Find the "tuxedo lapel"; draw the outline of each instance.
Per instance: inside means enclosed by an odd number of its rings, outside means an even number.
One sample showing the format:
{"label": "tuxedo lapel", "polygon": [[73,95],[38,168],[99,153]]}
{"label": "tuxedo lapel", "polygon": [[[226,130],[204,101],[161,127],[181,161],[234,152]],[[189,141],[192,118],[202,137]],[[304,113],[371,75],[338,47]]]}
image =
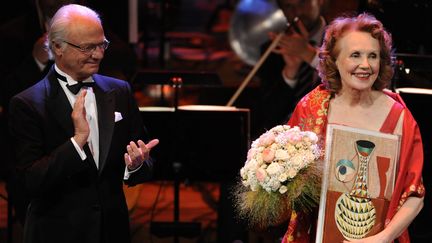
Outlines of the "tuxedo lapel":
{"label": "tuxedo lapel", "polygon": [[72,108],[66,96],[56,78],[53,69],[51,69],[47,76],[46,82],[46,91],[48,95],[47,104],[47,108],[50,115],[53,116],[66,132],[67,135],[71,137],[74,136],[74,130],[73,123],[71,118]]}
{"label": "tuxedo lapel", "polygon": [[94,80],[97,84],[94,90],[96,99],[97,107],[98,118],[99,136],[99,175],[105,166],[112,139],[114,125],[115,97],[115,92],[104,85],[103,80],[98,76],[94,75]]}

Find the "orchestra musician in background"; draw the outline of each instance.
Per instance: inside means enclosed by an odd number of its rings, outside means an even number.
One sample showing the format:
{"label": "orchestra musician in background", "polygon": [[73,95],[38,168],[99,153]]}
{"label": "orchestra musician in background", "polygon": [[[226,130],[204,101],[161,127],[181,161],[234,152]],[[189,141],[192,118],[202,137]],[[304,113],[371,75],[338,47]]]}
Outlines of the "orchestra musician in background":
{"label": "orchestra musician in background", "polygon": [[[322,37],[326,25],[326,21],[322,14],[325,5],[325,0],[277,0],[277,4],[285,16],[290,26],[273,51],[267,58],[259,69],[257,74],[260,80],[260,96],[252,107],[251,112],[251,135],[254,138],[273,127],[287,122],[296,104],[302,97],[319,84],[319,78],[316,69],[318,62],[318,55],[317,47],[321,45]],[[262,53],[267,49],[271,41],[269,41],[262,46]],[[276,33],[269,33],[272,40],[276,37]]]}

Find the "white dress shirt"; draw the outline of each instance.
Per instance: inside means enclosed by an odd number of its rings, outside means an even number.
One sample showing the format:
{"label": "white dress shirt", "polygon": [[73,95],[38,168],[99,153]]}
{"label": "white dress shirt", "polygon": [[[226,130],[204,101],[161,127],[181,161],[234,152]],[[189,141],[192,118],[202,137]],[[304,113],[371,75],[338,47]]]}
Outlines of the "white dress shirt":
{"label": "white dress shirt", "polygon": [[[90,133],[87,141],[94,160],[98,169],[99,167],[99,137],[98,120],[96,100],[95,95],[91,87],[87,87],[87,93],[85,99],[86,120],[89,122]],[[67,97],[72,108],[73,108],[78,95],[73,94],[66,86],[67,84],[72,85],[78,83],[73,78],[62,71],[55,65],[54,67],[57,73],[58,73],[66,78],[67,82],[60,80],[59,81],[60,84]],[[73,138],[71,138],[72,142],[77,150],[82,160],[85,160],[87,157],[83,149],[81,149]],[[81,82],[93,82],[95,81],[91,77]]]}
{"label": "white dress shirt", "polygon": [[[90,132],[88,140],[88,144],[97,168],[99,169],[99,133],[98,122],[97,107],[95,95],[91,87],[87,87],[87,93],[85,98],[86,120],[89,122]],[[73,94],[66,86],[67,84],[72,85],[78,83],[73,78],[62,71],[54,64],[54,67],[57,73],[65,77],[66,77],[67,82],[61,81],[63,80],[58,80],[72,108],[73,108],[78,95]],[[76,150],[83,161],[87,158],[87,156],[84,151],[77,143],[72,136],[71,140]],[[124,180],[128,179],[132,173],[140,169],[142,165],[136,169],[130,172],[126,166],[124,176]],[[81,82],[93,82],[95,81],[91,77]]]}

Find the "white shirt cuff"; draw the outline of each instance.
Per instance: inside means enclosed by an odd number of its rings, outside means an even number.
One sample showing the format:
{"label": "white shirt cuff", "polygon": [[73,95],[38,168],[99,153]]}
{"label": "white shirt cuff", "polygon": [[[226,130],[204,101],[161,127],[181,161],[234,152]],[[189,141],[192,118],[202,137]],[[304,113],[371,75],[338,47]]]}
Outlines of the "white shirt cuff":
{"label": "white shirt cuff", "polygon": [[83,149],[80,148],[80,147],[73,138],[72,136],[71,140],[76,150],[83,161],[84,161],[87,157]]}
{"label": "white shirt cuff", "polygon": [[130,175],[135,172],[139,170],[145,162],[145,160],[139,167],[134,170],[130,171],[129,170],[127,166],[125,168],[124,176],[124,180],[125,180],[129,179]]}

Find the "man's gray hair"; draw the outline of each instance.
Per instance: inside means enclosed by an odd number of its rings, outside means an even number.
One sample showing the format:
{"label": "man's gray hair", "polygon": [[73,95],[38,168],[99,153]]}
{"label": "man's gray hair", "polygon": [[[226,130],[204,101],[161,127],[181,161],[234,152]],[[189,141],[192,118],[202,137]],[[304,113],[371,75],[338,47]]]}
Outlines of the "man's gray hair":
{"label": "man's gray hair", "polygon": [[87,16],[93,18],[101,23],[100,15],[95,11],[85,6],[76,4],[69,4],[61,7],[55,14],[51,20],[46,42],[46,45],[48,49],[50,57],[54,57],[52,50],[52,43],[61,43],[62,47],[64,48],[66,44],[63,41],[66,37],[68,33],[68,25],[71,23],[74,16]]}

